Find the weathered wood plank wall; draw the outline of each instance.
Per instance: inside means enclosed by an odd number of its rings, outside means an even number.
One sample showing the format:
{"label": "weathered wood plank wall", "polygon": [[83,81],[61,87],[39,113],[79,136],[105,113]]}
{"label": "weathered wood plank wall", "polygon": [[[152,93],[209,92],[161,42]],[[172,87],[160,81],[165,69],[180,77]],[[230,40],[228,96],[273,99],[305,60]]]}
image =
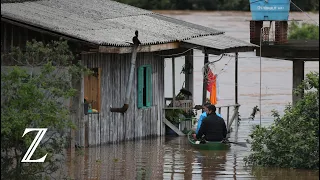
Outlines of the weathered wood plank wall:
{"label": "weathered wood plank wall", "polygon": [[[49,33],[44,33],[47,31],[43,30],[41,31],[37,31],[34,29],[30,29],[23,25],[20,26],[17,22],[13,24],[2,19],[1,24],[1,52],[2,54],[10,52],[13,49],[10,47],[18,47],[23,51],[25,51],[26,43],[28,41],[37,40],[35,41],[40,41],[46,44],[47,43],[54,41],[58,41],[61,37],[58,35],[53,35]],[[77,59],[77,54],[78,54],[83,51],[89,50],[89,44],[80,43],[80,42],[74,39],[68,41],[69,48],[76,56],[75,58]],[[8,59],[2,58],[1,65],[7,65],[5,66],[16,65],[21,65],[10,59]]]}
{"label": "weathered wood plank wall", "polygon": [[28,29],[2,21],[1,22],[1,52],[6,52],[10,51],[12,46],[17,46],[24,50],[27,41],[31,41],[33,39],[44,42],[44,43],[48,42],[52,40],[58,40],[58,37],[56,37],[45,34]]}
{"label": "weathered wood plank wall", "polygon": [[[92,119],[99,119],[100,126],[99,129],[100,136],[99,144],[115,142],[145,137],[155,135],[164,135],[165,131],[164,124],[162,123],[164,103],[164,62],[163,58],[153,53],[138,53],[137,58],[136,69],[140,66],[146,64],[152,64],[152,86],[153,94],[152,107],[143,109],[137,109],[137,73],[135,73],[134,83],[132,87],[131,99],[128,111],[124,114],[110,112],[110,106],[115,107],[123,107],[125,96],[127,83],[129,75],[130,67],[131,54],[105,54],[93,53],[91,54],[83,54],[81,58],[90,68],[101,67],[101,110],[99,117],[92,117]],[[54,40],[58,40],[59,36],[54,36],[2,21],[1,24],[1,52],[9,52],[12,46],[18,46],[24,50],[26,42],[34,39],[45,43]],[[84,130],[87,125],[89,129],[89,119],[86,116],[83,120],[79,120],[75,123],[80,127],[76,133],[76,141],[80,146],[84,146],[85,138],[88,141],[94,141],[88,139],[89,137]],[[77,42],[69,41],[70,48],[74,53],[78,53],[87,46]],[[15,65],[15,61],[2,59],[1,65]],[[87,124],[85,119],[88,119]],[[92,144],[98,144],[96,142]]]}
{"label": "weathered wood plank wall", "polygon": [[[95,145],[146,137],[156,135],[164,135],[164,130],[162,122],[164,103],[164,62],[162,58],[152,53],[141,53],[137,55],[137,59],[134,80],[132,88],[131,97],[128,110],[123,114],[110,112],[110,107],[122,107],[124,103],[128,78],[129,79],[131,54],[125,54],[121,55],[117,54],[106,54],[94,53],[81,55],[85,65],[90,68],[101,68],[101,111],[99,114],[99,118],[100,122],[90,122],[88,128],[89,134],[89,145]],[[137,109],[137,68],[142,65],[145,65],[150,63],[152,67],[152,91],[153,98],[152,103],[152,107],[149,108]],[[97,133],[100,139],[91,139],[96,135],[92,135]],[[89,121],[96,121],[97,118],[89,118]],[[96,127],[98,123],[100,127]]]}

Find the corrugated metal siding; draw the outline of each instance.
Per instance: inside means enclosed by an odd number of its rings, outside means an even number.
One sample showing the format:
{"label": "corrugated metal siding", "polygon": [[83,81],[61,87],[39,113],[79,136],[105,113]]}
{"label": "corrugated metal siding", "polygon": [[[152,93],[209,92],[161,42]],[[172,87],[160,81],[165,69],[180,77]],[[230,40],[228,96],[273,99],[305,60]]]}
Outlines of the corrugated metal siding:
{"label": "corrugated metal siding", "polygon": [[[164,135],[164,130],[162,121],[164,102],[164,61],[158,56],[156,56],[151,53],[141,53],[137,55],[136,70],[140,65],[151,64],[152,68],[153,92],[153,103],[151,108],[139,109],[137,107],[137,71],[135,71],[135,76],[132,88],[130,103],[127,112],[123,115],[120,113],[114,113],[110,112],[110,107],[122,107],[124,103],[128,77],[129,77],[131,54],[117,55],[119,54],[91,54],[83,55],[84,64],[91,68],[100,67],[102,68],[101,81],[101,111],[99,114],[100,121],[95,123],[89,122],[89,129],[92,137],[99,137],[100,142],[91,138],[89,140],[89,145],[94,145],[114,142],[139,138],[155,135]],[[95,121],[98,118],[90,118]],[[100,124],[98,128],[96,123]],[[97,135],[98,132],[101,135]],[[95,135],[92,134],[93,131]]]}
{"label": "corrugated metal siding", "polygon": [[119,46],[130,46],[125,41],[131,41],[135,30],[139,30],[139,38],[142,44],[156,44],[183,40],[201,36],[220,34],[224,32],[194,24],[153,13],[148,11],[112,1],[94,0],[95,1],[75,0],[66,1],[64,0],[49,0],[47,1],[42,1],[19,3],[7,3],[1,4],[1,14],[3,17],[15,20],[60,33],[79,39],[102,45]]}

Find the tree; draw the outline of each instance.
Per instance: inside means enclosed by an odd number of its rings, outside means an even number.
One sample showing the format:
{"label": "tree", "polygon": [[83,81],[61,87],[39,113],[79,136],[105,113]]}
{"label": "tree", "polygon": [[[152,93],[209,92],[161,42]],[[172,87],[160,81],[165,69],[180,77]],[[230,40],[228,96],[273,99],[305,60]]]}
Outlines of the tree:
{"label": "tree", "polygon": [[[9,59],[16,62],[19,66],[10,67],[6,66],[1,66],[1,179],[41,179],[48,178],[59,169],[59,164],[63,158],[64,150],[66,146],[67,140],[66,132],[71,128],[75,128],[71,121],[70,117],[69,100],[80,93],[72,86],[73,82],[79,81],[82,73],[88,72],[87,69],[78,64],[71,63],[74,57],[68,46],[67,41],[54,41],[46,45],[41,42],[31,41],[33,42],[27,42],[25,52],[18,48],[13,48],[11,52],[1,56],[1,60]],[[38,159],[48,153],[44,163],[20,163],[22,159],[34,138],[36,133],[31,132],[22,137],[25,128],[49,128],[40,145],[38,146],[31,159]]]}
{"label": "tree", "polygon": [[251,135],[252,140],[251,151],[254,152],[244,159],[249,165],[268,166],[313,169],[319,169],[319,146],[318,142],[319,136],[319,73],[314,72],[307,74],[306,79],[302,84],[294,93],[300,93],[304,92],[304,97],[293,106],[289,105],[286,108],[284,116],[280,117],[276,111],[272,112],[275,118],[275,121],[270,127],[264,127],[256,126]]}
{"label": "tree", "polygon": [[319,28],[317,25],[304,23],[300,24],[293,22],[292,22],[289,27],[289,35],[288,39],[293,40],[319,40]]}

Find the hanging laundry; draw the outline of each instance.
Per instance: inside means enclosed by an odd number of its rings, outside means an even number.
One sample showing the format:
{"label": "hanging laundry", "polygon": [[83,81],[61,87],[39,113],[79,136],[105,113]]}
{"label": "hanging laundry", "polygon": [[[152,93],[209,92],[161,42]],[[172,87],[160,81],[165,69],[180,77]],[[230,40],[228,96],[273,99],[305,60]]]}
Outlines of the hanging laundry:
{"label": "hanging laundry", "polygon": [[217,77],[218,76],[214,75],[212,84],[212,88],[210,94],[210,100],[211,104],[216,105],[217,103],[217,88],[216,83],[217,85],[216,81]]}
{"label": "hanging laundry", "polygon": [[217,75],[214,75],[211,69],[209,67],[208,74],[207,81],[208,79],[207,87],[207,91],[211,92],[210,93],[210,100],[211,104],[212,104],[216,105],[217,103],[217,82],[216,84],[217,79]]}
{"label": "hanging laundry", "polygon": [[214,80],[214,75],[210,68],[208,69],[207,84],[207,91],[210,92],[211,92],[212,88],[212,84]]}

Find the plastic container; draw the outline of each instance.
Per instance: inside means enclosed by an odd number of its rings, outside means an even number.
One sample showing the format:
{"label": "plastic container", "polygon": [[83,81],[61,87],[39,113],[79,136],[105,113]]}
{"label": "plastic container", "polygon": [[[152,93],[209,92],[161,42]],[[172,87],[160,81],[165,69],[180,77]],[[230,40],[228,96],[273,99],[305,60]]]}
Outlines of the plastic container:
{"label": "plastic container", "polygon": [[252,20],[259,21],[288,21],[290,8],[290,0],[249,0],[250,4],[250,8],[252,16]]}

